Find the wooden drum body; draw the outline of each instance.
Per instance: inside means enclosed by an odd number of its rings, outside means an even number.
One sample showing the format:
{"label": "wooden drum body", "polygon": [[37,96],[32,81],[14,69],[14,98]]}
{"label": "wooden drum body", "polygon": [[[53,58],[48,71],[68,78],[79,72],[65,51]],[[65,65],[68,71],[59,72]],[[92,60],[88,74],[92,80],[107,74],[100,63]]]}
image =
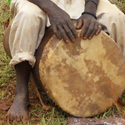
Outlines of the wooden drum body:
{"label": "wooden drum body", "polygon": [[72,42],[66,43],[61,40],[57,39],[50,28],[48,28],[44,37],[39,47],[36,52],[36,64],[34,67],[32,72],[37,85],[41,88],[43,87],[51,99],[60,107],[65,111],[72,115],[79,117],[88,117],[96,115],[102,113],[110,107],[116,102],[123,92],[125,88],[125,60],[123,57],[122,53],[113,40],[106,34],[102,31],[98,36],[94,36],[92,40],[82,40],[81,38],[77,38],[73,44]]}
{"label": "wooden drum body", "polygon": [[61,40],[58,40],[54,35],[52,36],[53,33],[49,31],[46,35],[36,53],[37,62],[33,72],[35,77],[43,83],[36,82],[40,87],[42,83],[42,85],[51,99],[60,107],[65,111],[75,116],[82,117],[88,117],[99,114],[103,112],[113,105],[118,99],[121,95],[125,87],[125,61],[121,52],[115,43],[108,35],[102,32],[97,36],[93,36],[95,37],[91,40],[83,40],[79,37],[73,44],[72,42],[66,43]]}

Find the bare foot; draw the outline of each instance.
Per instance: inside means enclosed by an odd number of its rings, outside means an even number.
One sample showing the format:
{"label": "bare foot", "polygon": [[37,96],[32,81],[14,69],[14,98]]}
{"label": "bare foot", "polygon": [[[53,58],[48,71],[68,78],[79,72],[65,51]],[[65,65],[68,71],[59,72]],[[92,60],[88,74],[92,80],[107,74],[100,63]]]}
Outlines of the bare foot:
{"label": "bare foot", "polygon": [[19,94],[21,95],[16,95],[16,96],[12,105],[9,110],[7,114],[7,118],[12,121],[17,121],[18,122],[23,121],[21,122],[27,123],[29,121],[28,108],[28,100],[27,96],[23,95],[25,94]]}

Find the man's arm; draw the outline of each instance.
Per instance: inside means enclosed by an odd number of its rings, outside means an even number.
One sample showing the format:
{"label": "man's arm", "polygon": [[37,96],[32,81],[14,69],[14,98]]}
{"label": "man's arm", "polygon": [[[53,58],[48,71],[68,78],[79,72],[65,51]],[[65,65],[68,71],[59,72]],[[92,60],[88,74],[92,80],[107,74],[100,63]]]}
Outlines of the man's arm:
{"label": "man's arm", "polygon": [[50,22],[52,26],[53,30],[55,34],[59,39],[63,38],[64,41],[68,42],[69,38],[71,41],[75,41],[75,37],[77,37],[76,29],[75,28],[72,21],[71,21],[70,17],[66,12],[59,8],[56,4],[49,0],[28,0],[31,2],[35,4],[39,7],[46,13],[47,13],[48,16],[50,20]]}
{"label": "man's arm", "polygon": [[95,34],[98,35],[101,31],[101,27],[98,22],[96,18],[96,11],[98,6],[99,0],[86,0],[85,9],[85,10],[79,19],[78,18],[76,29],[81,29],[82,27],[81,36],[82,38],[87,39],[87,38],[91,39]]}
{"label": "man's arm", "polygon": [[86,0],[85,3],[86,1],[85,8],[85,12],[89,12],[95,15],[96,15],[96,11],[98,6],[99,0],[93,0],[93,2],[90,0]]}

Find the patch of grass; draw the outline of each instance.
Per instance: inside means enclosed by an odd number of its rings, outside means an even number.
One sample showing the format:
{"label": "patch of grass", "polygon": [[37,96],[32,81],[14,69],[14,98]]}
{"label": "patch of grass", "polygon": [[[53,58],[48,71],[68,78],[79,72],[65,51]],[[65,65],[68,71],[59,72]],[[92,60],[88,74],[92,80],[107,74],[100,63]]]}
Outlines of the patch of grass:
{"label": "patch of grass", "polygon": [[5,31],[5,30],[7,27],[10,21],[12,16],[11,15],[9,11],[8,10],[9,8],[7,2],[8,1],[2,0],[0,2],[0,85],[4,86],[5,85],[6,85],[9,80],[11,82],[9,83],[14,83],[12,82],[14,81],[10,80],[13,76],[14,77],[15,72],[13,68],[12,70],[9,66],[8,68],[8,64],[10,60],[10,59],[6,54],[4,51],[3,44],[3,38]]}
{"label": "patch of grass", "polygon": [[124,115],[125,109],[125,107],[122,106],[117,104],[118,103],[115,104],[103,113],[98,115],[94,116],[94,118],[102,118],[102,119],[114,117],[113,118],[123,115]]}
{"label": "patch of grass", "polygon": [[123,12],[125,13],[125,1],[123,0],[109,0],[111,3],[116,4],[119,9]]}

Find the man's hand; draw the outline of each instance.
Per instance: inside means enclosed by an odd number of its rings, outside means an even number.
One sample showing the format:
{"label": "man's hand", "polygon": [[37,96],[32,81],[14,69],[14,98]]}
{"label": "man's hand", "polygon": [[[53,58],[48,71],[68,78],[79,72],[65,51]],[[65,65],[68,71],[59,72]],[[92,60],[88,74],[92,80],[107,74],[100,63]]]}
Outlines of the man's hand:
{"label": "man's hand", "polygon": [[51,13],[48,13],[48,14],[50,21],[51,24],[54,32],[57,37],[57,38],[61,39],[61,38],[66,42],[68,42],[70,39],[73,43],[75,40],[75,39],[77,36],[76,30],[74,26],[72,21],[71,20],[69,15],[64,11],[58,7],[55,6],[54,8],[50,8],[52,9]]}
{"label": "man's hand", "polygon": [[53,28],[53,30],[56,36],[60,39],[62,38],[64,41],[68,42],[69,40],[74,41],[75,41],[75,37],[77,37],[76,29],[75,28],[72,21],[71,21],[70,17],[66,12],[59,8],[56,4],[49,0],[28,0],[33,3],[42,9],[48,16],[50,20],[50,22]]}
{"label": "man's hand", "polygon": [[[70,17],[66,12],[59,8],[56,4],[49,0],[28,0],[31,2],[35,4],[41,8],[48,16],[50,20],[50,22],[53,28],[53,30],[56,36],[60,39],[62,38],[64,41],[68,42],[68,40],[75,41],[75,37],[77,37],[76,29],[80,29],[82,28],[81,35],[81,37],[85,39],[89,38],[90,39],[92,38],[94,34],[99,34],[100,30],[101,32],[101,26],[100,28],[99,24],[96,19],[92,16],[88,14],[85,14],[80,17],[77,24],[76,28],[75,30],[73,23],[70,18]],[[88,2],[86,6],[85,7],[85,11],[88,12],[95,14],[97,8],[93,2]],[[93,0],[97,3],[97,5],[99,0]]]}
{"label": "man's hand", "polygon": [[101,27],[96,19],[91,15],[87,14],[83,14],[77,21],[77,24],[76,29],[82,29],[81,32],[80,36],[82,37],[80,38],[87,39],[91,39],[94,35],[98,35],[101,31]]}

